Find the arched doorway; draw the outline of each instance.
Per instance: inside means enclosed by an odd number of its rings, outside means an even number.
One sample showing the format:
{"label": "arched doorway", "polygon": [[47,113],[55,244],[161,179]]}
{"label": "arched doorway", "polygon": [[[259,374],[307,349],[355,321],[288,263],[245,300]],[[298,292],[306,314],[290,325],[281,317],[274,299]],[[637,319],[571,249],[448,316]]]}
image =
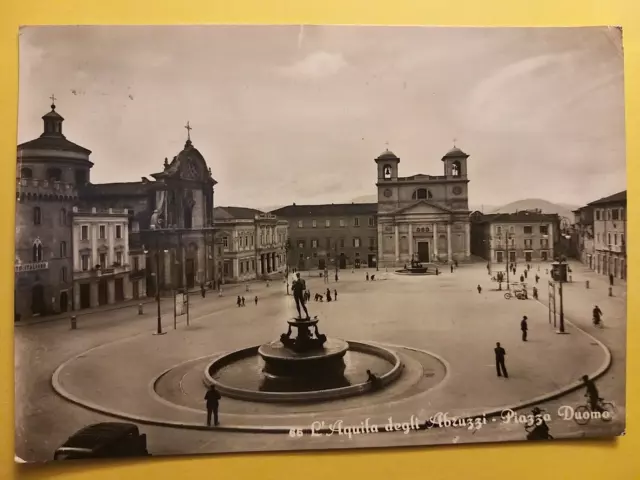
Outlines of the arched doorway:
{"label": "arched doorway", "polygon": [[65,313],[68,309],[68,295],[67,291],[64,291],[60,293],[60,312]]}
{"label": "arched doorway", "polygon": [[31,310],[34,315],[41,315],[45,313],[45,309],[44,288],[41,284],[37,284],[32,287],[32,291]]}

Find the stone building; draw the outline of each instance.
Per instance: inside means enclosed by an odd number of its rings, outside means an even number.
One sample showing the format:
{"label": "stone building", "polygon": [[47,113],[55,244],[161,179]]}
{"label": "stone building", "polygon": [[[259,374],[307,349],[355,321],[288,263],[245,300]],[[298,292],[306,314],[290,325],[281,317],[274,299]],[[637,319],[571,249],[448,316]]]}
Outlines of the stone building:
{"label": "stone building", "polygon": [[170,162],[165,158],[163,171],[150,175],[154,180],[144,178],[138,182],[95,184],[87,185],[80,193],[82,200],[88,204],[104,208],[125,208],[129,211],[130,249],[145,253],[146,290],[149,295],[155,295],[158,287],[161,292],[179,289],[194,289],[204,284],[213,286],[221,280],[215,257],[215,235],[213,223],[213,195],[215,182],[203,156],[193,145],[189,134],[184,147]]}
{"label": "stone building", "polygon": [[94,207],[89,210],[83,211],[74,206],[73,213],[73,256],[74,310],[100,306],[146,296],[146,285],[141,275],[135,275],[133,271],[139,272],[144,260],[144,254],[129,251],[129,234],[128,230],[129,216],[126,209],[120,210],[115,209],[99,210]]}
{"label": "stone building", "polygon": [[377,203],[352,204],[302,205],[293,204],[270,212],[279,218],[287,219],[289,227],[289,245],[288,260],[290,266],[303,270],[307,269],[344,268],[376,267],[377,235],[376,221]]}
{"label": "stone building", "polygon": [[400,158],[388,150],[376,158],[378,202],[377,207],[377,241],[380,266],[396,266],[410,262],[413,257],[424,263],[463,261],[470,258],[470,226],[469,222],[467,160],[469,156],[461,150],[455,147],[442,158],[444,175],[418,174],[406,177],[399,176],[399,168]]}
{"label": "stone building", "polygon": [[604,275],[610,274],[619,279],[626,279],[627,273],[626,243],[627,233],[626,208],[626,190],[589,203],[576,211],[580,236],[579,242],[581,260],[593,270]]}
{"label": "stone building", "polygon": [[64,312],[72,308],[73,261],[72,254],[72,208],[78,201],[78,188],[88,182],[90,169],[93,165],[89,158],[91,151],[66,139],[62,127],[64,119],[57,111],[54,103],[50,111],[43,116],[44,130],[40,137],[17,146],[16,221],[15,252],[15,307],[16,319],[31,316]]}
{"label": "stone building", "polygon": [[538,210],[530,211],[526,210],[512,213],[484,214],[476,211],[471,214],[471,248],[472,254],[485,259],[492,263],[546,262],[554,260],[556,253],[555,249],[559,241],[560,231],[560,217],[556,214],[544,214]]}
{"label": "stone building", "polygon": [[222,275],[222,283],[236,282],[259,278],[265,278],[284,271],[286,265],[285,248],[287,237],[288,224],[286,220],[280,220],[274,215],[250,208],[228,206],[214,208],[214,218],[217,234],[216,238],[220,240],[223,258]]}

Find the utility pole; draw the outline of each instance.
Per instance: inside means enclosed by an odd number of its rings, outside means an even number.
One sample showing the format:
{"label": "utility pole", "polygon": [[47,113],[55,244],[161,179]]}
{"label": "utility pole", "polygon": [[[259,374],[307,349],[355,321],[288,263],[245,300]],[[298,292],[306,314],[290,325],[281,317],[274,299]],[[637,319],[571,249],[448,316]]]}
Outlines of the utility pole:
{"label": "utility pole", "polygon": [[506,250],[506,275],[507,287],[507,291],[510,291],[510,287],[509,274],[510,268],[509,247],[509,235],[507,232],[505,236]]}

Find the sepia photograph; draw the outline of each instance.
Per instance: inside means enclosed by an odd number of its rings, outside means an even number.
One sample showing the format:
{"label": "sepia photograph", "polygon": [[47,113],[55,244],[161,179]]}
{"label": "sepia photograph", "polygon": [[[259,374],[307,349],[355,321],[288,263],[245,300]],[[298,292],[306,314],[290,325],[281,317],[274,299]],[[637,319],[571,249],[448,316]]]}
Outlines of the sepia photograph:
{"label": "sepia photograph", "polygon": [[16,176],[14,305],[16,462],[278,451],[294,451],[567,440],[614,437],[625,434],[627,221],[623,42],[620,27],[490,28],[292,25],[205,25],[201,26],[25,26],[19,31],[19,100]]}

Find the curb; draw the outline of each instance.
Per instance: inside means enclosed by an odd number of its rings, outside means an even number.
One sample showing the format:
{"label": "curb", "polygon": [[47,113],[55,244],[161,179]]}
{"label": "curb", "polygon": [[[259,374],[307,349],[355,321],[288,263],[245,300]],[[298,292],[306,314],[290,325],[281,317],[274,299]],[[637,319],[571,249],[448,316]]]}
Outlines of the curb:
{"label": "curb", "polygon": [[[61,386],[60,375],[63,369],[71,362],[91,351],[110,345],[116,341],[90,349],[64,362],[56,368],[51,380],[52,387],[56,393],[72,403],[92,411],[113,417],[132,421],[141,424],[183,429],[255,433],[287,434],[294,430],[306,433],[311,433],[311,426],[301,427],[297,425],[275,426],[259,426],[227,425],[215,427],[210,427],[200,424],[162,420],[141,416],[128,414],[118,411],[110,411],[99,405],[83,400],[68,392]],[[499,409],[493,409],[471,413],[458,417],[462,419],[470,419],[483,416],[489,418],[501,415],[506,409],[515,411],[555,399],[582,388],[582,381],[577,381],[566,386],[519,403],[504,406]],[[603,343],[584,330],[578,327],[565,317],[565,322],[573,328],[585,335],[604,350],[605,358],[600,367],[593,373],[588,376],[593,379],[599,378],[607,372],[612,362],[611,352]],[[331,433],[331,428],[313,430],[318,433]],[[445,377],[441,383],[442,385],[449,376],[448,363],[443,362],[447,368]],[[386,429],[382,429],[377,433],[385,433]],[[544,304],[538,300],[539,304]]]}

